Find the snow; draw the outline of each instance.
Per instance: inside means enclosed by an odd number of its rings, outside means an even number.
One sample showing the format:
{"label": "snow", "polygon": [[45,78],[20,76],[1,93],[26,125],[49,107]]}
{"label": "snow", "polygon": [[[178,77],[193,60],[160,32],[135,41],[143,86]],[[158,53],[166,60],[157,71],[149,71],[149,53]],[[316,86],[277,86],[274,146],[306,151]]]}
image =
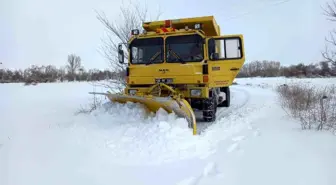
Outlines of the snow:
{"label": "snow", "polygon": [[232,103],[231,108],[220,108],[217,112],[217,121],[213,124],[199,123],[200,135],[193,136],[185,120],[161,110],[155,114],[147,115],[141,105],[130,103],[124,105],[112,104],[105,99],[102,107],[90,114],[75,114],[81,105],[86,106],[93,96],[87,93],[92,91],[105,92],[105,88],[93,87],[87,83],[69,83],[39,84],[35,86],[24,86],[20,84],[0,84],[0,91],[0,181],[1,185],[71,184],[92,185],[118,184],[207,185],[225,184],[236,185],[279,185],[295,185],[299,184],[310,185],[329,185],[336,184],[334,173],[336,169],[336,136],[329,132],[302,131],[298,122],[287,116],[277,103],[277,97],[272,88],[279,84],[294,82],[315,84],[319,86],[324,85],[336,84],[336,78],[306,79],[262,78],[235,79],[239,84],[231,87]]}
{"label": "snow", "polygon": [[331,78],[296,78],[276,77],[271,77],[267,78],[259,77],[255,77],[251,78],[236,78],[235,80],[238,84],[243,85],[255,87],[270,88],[274,88],[279,85],[286,84],[293,84],[299,83],[309,85],[313,85],[317,87],[323,87],[332,85],[336,85],[336,79],[335,77]]}

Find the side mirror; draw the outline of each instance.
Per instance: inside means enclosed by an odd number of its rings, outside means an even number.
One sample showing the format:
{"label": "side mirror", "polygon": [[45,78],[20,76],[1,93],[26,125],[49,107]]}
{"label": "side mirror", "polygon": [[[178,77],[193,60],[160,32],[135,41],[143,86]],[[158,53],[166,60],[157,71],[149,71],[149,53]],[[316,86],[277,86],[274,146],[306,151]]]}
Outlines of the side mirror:
{"label": "side mirror", "polygon": [[124,51],[122,49],[122,44],[119,44],[118,47],[118,55],[119,63],[122,64],[124,63]]}

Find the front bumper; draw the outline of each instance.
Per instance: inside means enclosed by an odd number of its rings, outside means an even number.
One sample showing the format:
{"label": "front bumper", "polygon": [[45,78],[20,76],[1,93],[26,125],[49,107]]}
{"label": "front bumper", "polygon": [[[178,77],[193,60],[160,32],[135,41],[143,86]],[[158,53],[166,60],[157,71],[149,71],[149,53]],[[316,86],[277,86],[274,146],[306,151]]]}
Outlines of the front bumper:
{"label": "front bumper", "polygon": [[[182,87],[173,87],[173,88],[176,92],[180,94],[185,98],[200,98],[198,99],[208,98],[209,96],[209,88],[207,87],[187,86]],[[137,96],[149,95],[148,94],[147,92],[150,90],[151,87],[126,87],[124,93],[128,95]],[[161,91],[161,94],[154,94],[157,92],[153,91],[151,94],[154,96],[169,96],[169,91],[165,91],[163,88]]]}

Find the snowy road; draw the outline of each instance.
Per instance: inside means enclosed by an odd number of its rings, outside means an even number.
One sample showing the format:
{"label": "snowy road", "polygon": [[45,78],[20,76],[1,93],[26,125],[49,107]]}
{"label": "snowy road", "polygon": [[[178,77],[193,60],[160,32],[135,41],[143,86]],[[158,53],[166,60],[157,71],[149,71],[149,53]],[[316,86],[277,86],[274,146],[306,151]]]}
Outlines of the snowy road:
{"label": "snowy road", "polygon": [[81,83],[41,84],[35,87],[26,87],[16,84],[0,85],[1,102],[0,107],[1,116],[0,129],[0,185],[34,185],[38,184],[59,185],[77,184],[84,185],[136,184],[187,185],[225,184],[236,185],[299,185],[336,185],[333,174],[336,169],[336,137],[329,133],[303,132],[299,130],[299,125],[287,117],[277,103],[276,94],[270,89],[244,85],[232,86],[232,107],[219,109],[217,122],[209,126],[201,135],[193,136],[185,120],[160,112],[156,115],[146,117],[143,111],[133,104],[123,105],[106,104],[108,111],[103,109],[96,111],[91,115],[73,115],[80,105],[84,105],[91,96],[86,93],[93,90],[89,85]]}
{"label": "snowy road", "polygon": [[217,119],[215,122],[211,123],[202,121],[202,112],[200,111],[195,110],[195,112],[197,119],[197,123],[198,133],[201,134],[212,124],[216,124],[220,119],[227,116],[235,111],[237,111],[245,106],[248,102],[250,98],[250,96],[249,92],[242,88],[237,87],[234,86],[230,88],[231,94],[231,103],[230,107],[218,107],[216,115]]}

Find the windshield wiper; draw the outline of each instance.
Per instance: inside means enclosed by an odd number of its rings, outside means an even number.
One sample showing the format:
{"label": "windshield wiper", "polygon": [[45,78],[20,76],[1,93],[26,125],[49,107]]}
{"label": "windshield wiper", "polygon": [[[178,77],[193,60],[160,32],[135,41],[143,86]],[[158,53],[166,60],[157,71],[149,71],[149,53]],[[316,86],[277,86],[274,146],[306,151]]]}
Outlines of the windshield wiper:
{"label": "windshield wiper", "polygon": [[187,63],[184,61],[184,59],[183,61],[179,55],[178,55],[173,51],[172,50],[172,49],[167,50],[172,53],[179,61],[180,62],[183,64]]}
{"label": "windshield wiper", "polygon": [[154,54],[152,58],[146,63],[146,65],[153,64],[153,61],[160,55],[161,51],[158,51],[158,52]]}

